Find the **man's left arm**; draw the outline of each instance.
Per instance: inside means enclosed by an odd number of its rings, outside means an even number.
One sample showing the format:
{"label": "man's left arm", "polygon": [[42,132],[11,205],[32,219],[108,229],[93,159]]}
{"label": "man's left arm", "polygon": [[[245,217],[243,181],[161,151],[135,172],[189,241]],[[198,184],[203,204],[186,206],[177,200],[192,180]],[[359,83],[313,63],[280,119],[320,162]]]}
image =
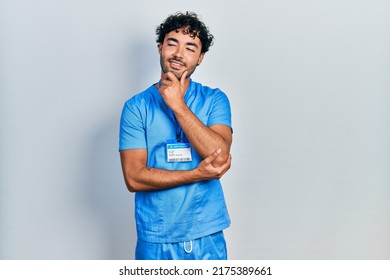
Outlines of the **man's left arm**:
{"label": "man's left arm", "polygon": [[208,127],[204,125],[188,107],[184,107],[183,110],[175,112],[176,119],[180,124],[184,132],[191,144],[197,152],[203,159],[215,150],[221,149],[221,155],[213,163],[214,166],[219,166],[224,164],[230,155],[230,149],[232,141],[232,132],[230,126],[218,124]]}
{"label": "man's left arm", "polygon": [[217,124],[209,126],[204,125],[198,118],[189,108],[184,101],[184,85],[186,73],[182,74],[182,79],[179,81],[173,74],[168,72],[162,82],[162,86],[158,89],[166,103],[173,111],[177,120],[180,124],[184,132],[191,144],[200,156],[203,159],[216,150],[221,149],[221,154],[213,163],[214,166],[221,166],[227,161],[230,155],[230,149],[232,142],[232,131],[229,126],[221,124]]}

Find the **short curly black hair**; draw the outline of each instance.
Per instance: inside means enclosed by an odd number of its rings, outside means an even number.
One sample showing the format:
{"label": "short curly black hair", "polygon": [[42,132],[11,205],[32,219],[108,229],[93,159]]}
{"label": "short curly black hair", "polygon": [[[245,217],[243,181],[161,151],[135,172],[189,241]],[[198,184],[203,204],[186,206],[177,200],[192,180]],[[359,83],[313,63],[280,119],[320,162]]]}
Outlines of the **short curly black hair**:
{"label": "short curly black hair", "polygon": [[214,36],[210,34],[209,30],[202,21],[200,21],[197,14],[192,12],[188,12],[184,13],[178,12],[175,14],[171,15],[162,23],[156,28],[156,32],[157,38],[156,43],[163,43],[166,34],[174,30],[178,31],[183,28],[189,33],[192,38],[198,36],[202,44],[201,52],[206,53],[209,49],[212,44],[213,44]]}

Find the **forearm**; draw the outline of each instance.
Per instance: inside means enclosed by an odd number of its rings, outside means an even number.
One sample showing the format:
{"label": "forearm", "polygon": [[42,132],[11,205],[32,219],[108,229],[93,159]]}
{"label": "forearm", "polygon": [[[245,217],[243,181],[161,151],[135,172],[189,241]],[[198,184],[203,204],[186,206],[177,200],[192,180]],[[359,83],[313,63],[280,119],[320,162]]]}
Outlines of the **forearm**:
{"label": "forearm", "polygon": [[179,170],[171,171],[155,168],[143,167],[138,170],[133,171],[129,170],[124,172],[126,184],[128,188],[131,192],[144,191],[155,191],[167,189],[196,182],[201,180],[197,173],[195,169],[193,170]]}
{"label": "forearm", "polygon": [[226,138],[209,127],[205,126],[197,117],[187,106],[182,106],[184,107],[174,112],[177,120],[180,124],[184,132],[191,144],[200,156],[204,158],[217,149],[221,149],[221,156],[217,158],[215,164],[223,164],[230,155],[231,135],[226,135]]}
{"label": "forearm", "polygon": [[142,149],[136,150],[124,150],[120,152],[122,169],[126,185],[129,191],[133,192],[144,191],[152,191],[163,190],[183,185],[214,179],[219,179],[229,170],[231,162],[230,156],[223,165],[217,167],[212,164],[221,154],[221,150],[219,149],[208,156],[193,170],[177,170],[171,171],[162,169],[146,167],[146,150]]}

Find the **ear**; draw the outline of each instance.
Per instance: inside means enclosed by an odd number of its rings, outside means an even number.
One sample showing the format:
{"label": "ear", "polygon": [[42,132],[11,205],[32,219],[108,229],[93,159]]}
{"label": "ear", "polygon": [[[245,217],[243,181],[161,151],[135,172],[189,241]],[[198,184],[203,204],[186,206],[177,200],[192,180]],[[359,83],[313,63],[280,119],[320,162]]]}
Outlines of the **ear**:
{"label": "ear", "polygon": [[157,45],[159,54],[161,54],[162,50],[162,44],[160,43]]}
{"label": "ear", "polygon": [[204,57],[205,53],[201,53],[198,59],[197,65],[199,66],[202,62]]}

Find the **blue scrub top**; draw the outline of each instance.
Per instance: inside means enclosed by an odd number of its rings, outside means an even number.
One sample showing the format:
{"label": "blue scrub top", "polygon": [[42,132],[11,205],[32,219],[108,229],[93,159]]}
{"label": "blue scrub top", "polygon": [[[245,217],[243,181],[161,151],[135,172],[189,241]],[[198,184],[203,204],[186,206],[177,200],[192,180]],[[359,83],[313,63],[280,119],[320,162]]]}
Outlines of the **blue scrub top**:
{"label": "blue scrub top", "polygon": [[[220,180],[215,179],[181,186],[161,191],[139,192],[135,193],[135,215],[138,238],[148,242],[169,243],[193,240],[217,232],[226,228],[230,225],[230,221]],[[134,96],[126,102],[123,108],[120,125],[120,131],[119,150],[134,149],[148,149],[148,167],[169,170],[190,170],[196,168],[203,159],[192,149],[192,162],[167,162],[167,156],[166,145],[169,140],[176,139],[177,132],[180,127],[171,110],[165,103],[156,87],[153,85],[144,91]],[[185,101],[193,113],[207,126],[222,124],[231,127],[231,112],[228,97],[219,89],[212,89],[191,80],[189,87],[185,94]],[[182,141],[189,142],[184,134]]]}

